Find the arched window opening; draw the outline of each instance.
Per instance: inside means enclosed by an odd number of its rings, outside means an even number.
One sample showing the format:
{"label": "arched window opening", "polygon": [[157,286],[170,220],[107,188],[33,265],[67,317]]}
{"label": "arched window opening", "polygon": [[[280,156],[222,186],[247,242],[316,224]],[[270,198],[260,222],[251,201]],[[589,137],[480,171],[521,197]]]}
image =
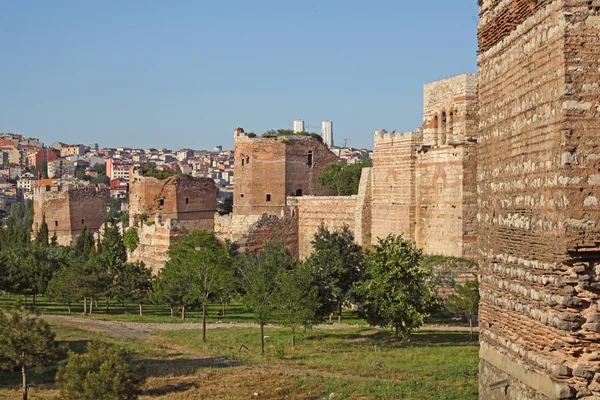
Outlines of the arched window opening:
{"label": "arched window opening", "polygon": [[434,118],[433,128],[434,132],[433,137],[433,141],[432,145],[437,146],[438,142],[438,138],[439,120],[438,115],[435,115]]}
{"label": "arched window opening", "polygon": [[439,145],[443,145],[447,144],[446,136],[447,120],[447,115],[445,111],[443,111],[441,117],[441,121],[440,138]]}
{"label": "arched window opening", "polygon": [[241,165],[244,166],[245,162],[244,158],[242,158],[241,161]]}
{"label": "arched window opening", "polygon": [[297,189],[296,194],[297,197],[301,197],[303,196],[303,192],[302,189]]}
{"label": "arched window opening", "polygon": [[246,157],[246,164],[249,164],[250,162],[250,157],[248,157],[250,156]]}
{"label": "arched window opening", "polygon": [[307,165],[312,168],[313,164],[313,151],[311,150],[308,151],[307,161]]}
{"label": "arched window opening", "polygon": [[452,112],[451,111],[449,115],[448,128],[448,132],[451,137],[452,138],[454,138],[450,135],[453,135],[454,114],[453,112]]}

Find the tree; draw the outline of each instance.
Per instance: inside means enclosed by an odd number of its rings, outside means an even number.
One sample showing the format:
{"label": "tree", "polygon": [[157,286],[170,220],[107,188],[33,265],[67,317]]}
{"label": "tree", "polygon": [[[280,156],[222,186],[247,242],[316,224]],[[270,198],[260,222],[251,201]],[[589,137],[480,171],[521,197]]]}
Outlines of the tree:
{"label": "tree", "polygon": [[69,315],[71,312],[71,303],[79,298],[77,283],[77,273],[69,264],[65,264],[57,271],[53,275],[48,285],[47,294],[51,300],[63,302],[67,304],[67,308]]}
{"label": "tree", "polygon": [[182,306],[182,320],[185,319],[185,305],[188,304],[188,297],[193,296],[192,291],[189,287],[191,283],[178,266],[167,264],[159,273],[153,283],[153,289],[151,293],[151,298],[153,302],[165,304],[169,305],[171,318],[174,316],[174,308],[178,306]]}
{"label": "tree", "polygon": [[125,233],[123,239],[124,244],[127,250],[131,253],[139,246],[139,237],[137,232],[137,228],[131,225]]}
{"label": "tree", "polygon": [[278,296],[281,284],[280,279],[284,271],[289,270],[295,267],[296,261],[291,255],[286,247],[280,244],[267,243],[261,253],[257,255],[247,255],[240,265],[241,284],[244,294],[242,299],[247,308],[250,309],[253,314],[255,322],[260,325],[261,343],[261,354],[264,354],[264,325],[272,320],[273,312],[277,309],[278,303]]}
{"label": "tree", "polygon": [[147,302],[152,288],[152,271],[145,266],[143,262],[137,262],[133,263],[125,263],[116,279],[115,286],[114,284],[116,297],[122,300],[131,300],[136,301],[139,306],[139,315],[143,317],[143,304]]}
{"label": "tree", "polygon": [[206,341],[206,320],[209,298],[220,289],[224,287],[223,283],[232,280],[233,276],[232,258],[227,246],[219,244],[213,233],[209,233],[205,231],[193,231],[189,234],[179,238],[169,250],[169,260],[166,265],[186,272],[184,276],[192,276],[193,290],[197,295],[195,299],[201,304],[203,312],[203,341]]}
{"label": "tree", "polygon": [[358,195],[358,190],[363,167],[372,167],[372,159],[368,158],[361,158],[356,164],[347,164],[340,162],[331,163],[326,165],[318,178],[319,182],[324,188],[335,192],[340,196]]}
{"label": "tree", "polygon": [[27,381],[27,372],[32,368],[49,364],[58,359],[62,351],[55,340],[55,335],[51,330],[49,324],[35,316],[24,314],[23,309],[14,310],[9,317],[0,311],[0,369],[5,370],[21,369],[22,378],[22,391],[24,400],[28,398]]}
{"label": "tree", "polygon": [[[115,224],[110,225],[107,223],[104,227],[104,234],[100,244],[100,250],[99,252],[100,262],[106,269],[110,279],[113,284],[121,273],[127,260],[127,252],[119,227]],[[114,295],[113,290],[116,286],[112,285],[108,287],[106,295],[106,307],[108,313],[111,299]]]}
{"label": "tree", "polygon": [[479,302],[480,298],[478,280],[469,280],[463,285],[458,284],[454,286],[455,293],[448,296],[445,302],[447,309],[451,312],[457,314],[465,314],[469,320],[471,337],[473,337],[473,316],[478,314]]}
{"label": "tree", "polygon": [[340,230],[330,231],[322,224],[316,233],[312,242],[314,251],[306,262],[311,266],[321,305],[317,314],[321,319],[337,310],[338,315],[338,322],[342,324],[342,310],[344,303],[349,300],[354,285],[360,278],[364,263],[364,255],[360,246],[355,243],[354,235],[347,226]]}
{"label": "tree", "polygon": [[313,283],[312,271],[309,266],[305,264],[301,264],[297,268],[288,270],[282,273],[280,280],[279,298],[277,302],[278,306],[278,313],[284,326],[289,327],[292,333],[292,348],[295,349],[296,341],[296,331],[299,326],[309,326],[315,319],[316,313],[320,304],[318,298],[317,289]]}
{"label": "tree", "polygon": [[49,243],[49,231],[45,216],[45,214],[42,218],[42,222],[36,234],[36,242],[41,244],[48,245]]}
{"label": "tree", "polygon": [[[96,250],[93,236],[88,227],[85,227],[78,237],[70,252],[70,267],[74,269],[75,284],[80,298],[84,299],[84,314],[88,314],[87,305],[87,299],[102,294],[109,286],[112,282],[112,279],[103,263],[100,255]],[[89,314],[92,314],[93,301],[90,300]]]}
{"label": "tree", "polygon": [[220,206],[218,211],[220,215],[224,215],[231,214],[233,211],[233,198],[231,197],[225,197],[222,202]]}
{"label": "tree", "polygon": [[81,355],[70,353],[67,364],[60,367],[57,375],[56,382],[62,398],[66,400],[132,400],[137,399],[143,381],[140,372],[132,358],[131,354],[123,349],[101,342],[93,341],[88,344],[86,353]]}
{"label": "tree", "polygon": [[379,239],[372,252],[368,255],[366,265],[366,279],[357,285],[357,293],[361,301],[360,313],[372,326],[392,327],[398,336],[408,337],[413,330],[421,326],[435,304],[436,285],[432,282],[433,274],[431,268],[421,265],[422,251],[400,236],[390,235],[384,239]]}

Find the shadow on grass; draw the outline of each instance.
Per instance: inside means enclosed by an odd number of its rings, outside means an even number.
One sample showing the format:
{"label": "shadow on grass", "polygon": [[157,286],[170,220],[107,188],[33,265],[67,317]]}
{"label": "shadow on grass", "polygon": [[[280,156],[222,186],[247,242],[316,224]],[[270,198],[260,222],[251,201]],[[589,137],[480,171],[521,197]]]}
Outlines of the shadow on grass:
{"label": "shadow on grass", "polygon": [[209,358],[193,359],[148,359],[143,361],[145,371],[144,375],[147,377],[161,377],[186,376],[194,374],[198,369],[205,368],[210,368],[215,369],[236,367],[242,364],[240,364],[223,357],[207,357]]}
{"label": "shadow on grass", "polygon": [[165,396],[169,394],[185,392],[191,389],[195,389],[199,387],[199,385],[194,383],[179,383],[175,384],[167,384],[161,387],[149,389],[142,392],[143,395],[152,397],[157,396]]}
{"label": "shadow on grass", "polygon": [[423,347],[470,346],[478,344],[478,334],[474,332],[473,337],[467,332],[420,331],[412,334],[408,340],[394,335],[396,334],[386,331],[374,331],[365,329],[361,332],[348,334],[331,332],[312,335],[307,335],[306,340],[314,340],[319,341],[329,339],[344,341],[349,340],[353,341],[360,340],[369,345],[384,344],[396,348]]}

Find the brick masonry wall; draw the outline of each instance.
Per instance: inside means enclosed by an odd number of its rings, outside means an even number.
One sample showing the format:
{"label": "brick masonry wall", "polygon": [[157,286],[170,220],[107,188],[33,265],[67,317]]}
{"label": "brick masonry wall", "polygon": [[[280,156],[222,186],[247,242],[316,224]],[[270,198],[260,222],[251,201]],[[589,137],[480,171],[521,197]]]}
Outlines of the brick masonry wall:
{"label": "brick masonry wall", "polygon": [[415,224],[415,174],[417,157],[415,149],[421,142],[422,137],[419,131],[400,134],[388,133],[375,135],[373,152],[371,221],[372,227],[371,242],[376,243],[378,238],[385,238],[389,233],[400,234],[410,240],[414,240]]}
{"label": "brick masonry wall", "polygon": [[322,224],[331,231],[348,226],[356,235],[355,218],[357,210],[357,204],[358,196],[345,196],[329,197],[325,196],[315,197],[307,197],[295,198],[297,206],[299,251],[299,258],[304,259],[311,255],[313,250],[311,242],[319,228]]}
{"label": "brick masonry wall", "polygon": [[[145,177],[134,174],[131,182],[129,202],[130,225],[137,227],[140,241],[139,246],[129,257],[131,261],[142,261],[157,272],[163,267],[168,257],[168,250],[174,239],[184,232],[196,230],[204,230],[212,233],[215,227],[216,195],[216,187],[213,179],[203,178],[195,178],[188,176],[173,176],[166,179],[159,179],[151,177]],[[142,222],[140,218],[142,214],[146,215],[148,223]]]}
{"label": "brick masonry wall", "polygon": [[[244,134],[235,137],[235,154],[234,215],[253,215],[267,213],[275,215],[279,214],[286,205],[287,196],[294,195],[299,191],[303,195],[324,195],[329,194],[318,184],[318,177],[326,165],[333,162],[337,162],[337,158],[324,144],[310,137],[298,136],[290,136],[271,138],[250,138]],[[309,164],[309,153],[311,160]]]}
{"label": "brick masonry wall", "polygon": [[94,233],[98,231],[106,220],[106,198],[107,194],[105,189],[100,189],[93,185],[77,187],[53,185],[47,186],[34,187],[33,204],[34,208],[33,233],[37,232],[45,215],[50,237],[56,234],[58,244],[66,246],[75,241],[83,228],[88,226]]}
{"label": "brick masonry wall", "polygon": [[423,144],[434,146],[443,146],[449,143],[462,142],[469,138],[475,138],[478,134],[478,109],[477,96],[478,79],[476,74],[464,74],[424,85],[424,120],[423,124],[424,134]]}
{"label": "brick masonry wall", "polygon": [[472,144],[466,144],[455,147],[451,146],[440,147],[418,152],[416,186],[416,231],[415,238],[417,246],[423,249],[426,254],[436,254],[449,256],[473,258],[476,244],[476,213],[477,209],[475,176],[476,162],[476,146]]}
{"label": "brick masonry wall", "polygon": [[600,397],[600,331],[598,263],[598,183],[595,177],[600,166],[598,145],[600,111],[599,96],[600,25],[598,19],[600,4],[597,0],[575,1],[483,0],[479,29],[480,137],[477,175],[479,200],[479,248],[481,260],[480,353],[480,399],[596,399]]}

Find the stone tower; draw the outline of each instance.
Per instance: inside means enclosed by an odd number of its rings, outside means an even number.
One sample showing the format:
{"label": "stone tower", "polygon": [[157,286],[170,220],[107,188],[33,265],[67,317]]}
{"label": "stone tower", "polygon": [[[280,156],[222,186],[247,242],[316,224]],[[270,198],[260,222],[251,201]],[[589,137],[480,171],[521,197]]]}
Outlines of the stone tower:
{"label": "stone tower", "polygon": [[479,78],[480,126],[478,164],[479,224],[479,250],[481,259],[480,354],[480,398],[485,400],[508,399],[600,399],[600,316],[598,309],[600,294],[600,106],[600,0],[482,0],[479,28]]}

